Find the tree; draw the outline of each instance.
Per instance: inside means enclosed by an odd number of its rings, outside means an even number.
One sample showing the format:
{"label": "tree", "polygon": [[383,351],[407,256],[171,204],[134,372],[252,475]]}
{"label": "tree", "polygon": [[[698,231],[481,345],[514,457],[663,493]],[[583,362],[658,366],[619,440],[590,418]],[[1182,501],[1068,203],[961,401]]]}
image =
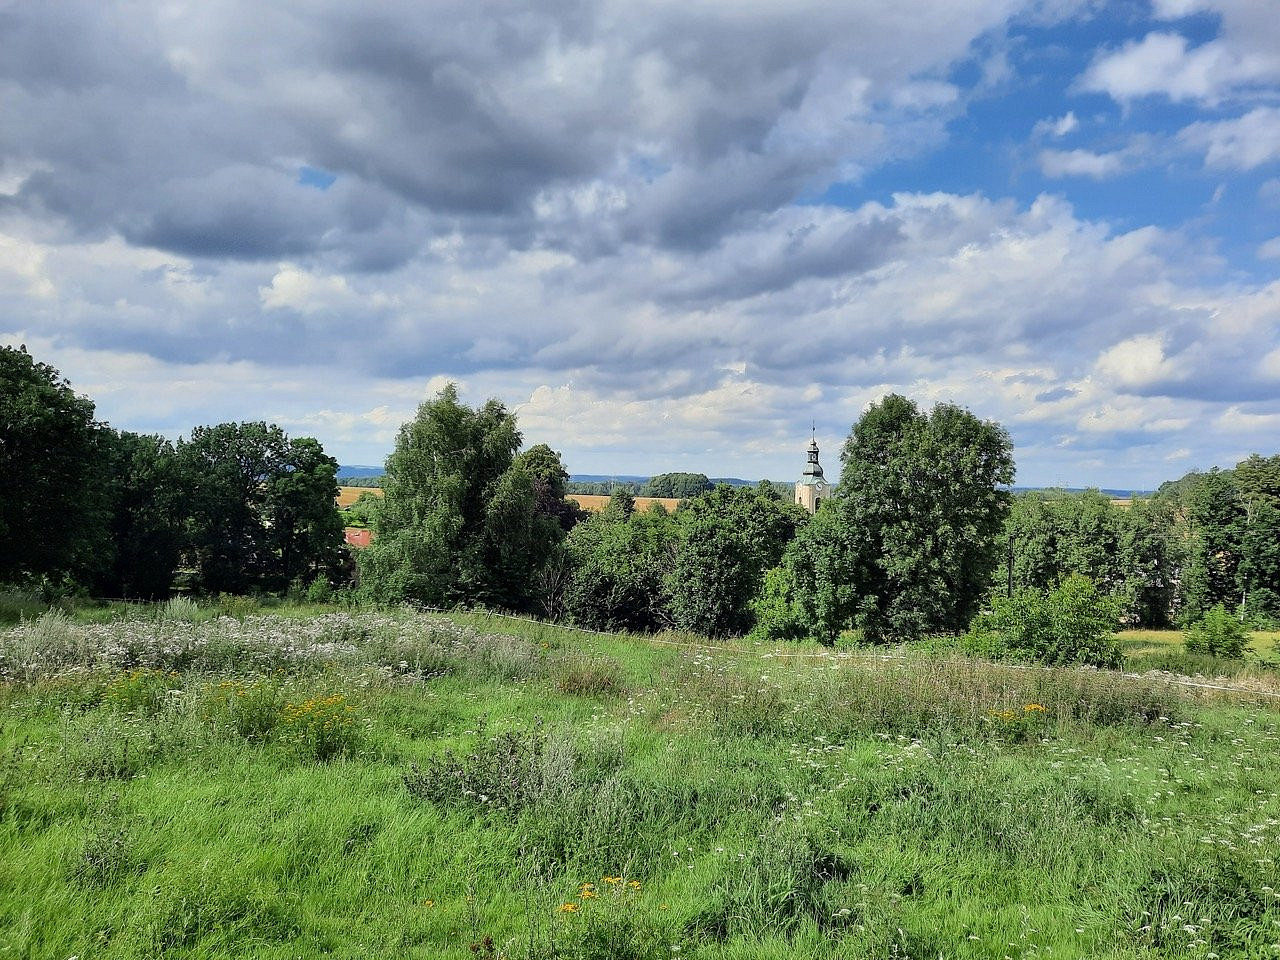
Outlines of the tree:
{"label": "tree", "polygon": [[516,461],[532,476],[534,495],[534,510],[540,515],[553,518],[566,533],[585,517],[587,513],[574,502],[566,499],[568,474],[558,453],[546,444],[537,444],[520,454]]}
{"label": "tree", "polygon": [[937,404],[927,416],[905,397],[890,395],[870,407],[854,427],[842,450],[843,471],[836,489],[838,525],[847,530],[855,556],[848,565],[856,578],[852,585],[858,608],[849,612],[867,640],[918,637],[928,632],[963,632],[977,611],[997,562],[997,539],[1008,511],[1009,495],[1004,486],[1012,482],[1014,471],[1011,441],[1002,427],[951,404]]}
{"label": "tree", "polygon": [[76,395],[54,367],[33,360],[24,348],[0,347],[0,544],[0,581],[83,579],[99,566],[107,538],[108,507],[102,485],[104,431],[94,419],[94,405],[88,398]]}
{"label": "tree", "polygon": [[1200,476],[1190,493],[1187,514],[1190,536],[1189,561],[1183,581],[1182,614],[1185,621],[1194,621],[1218,602],[1233,608],[1240,599],[1238,577],[1242,541],[1247,519],[1246,506],[1231,471],[1220,471],[1216,469]]}
{"label": "tree", "polygon": [[436,397],[421,404],[414,420],[402,425],[384,477],[385,498],[376,518],[376,539],[360,556],[362,586],[376,598],[388,601],[412,599],[431,604],[478,603],[525,610],[533,601],[535,576],[564,535],[561,520],[551,505],[566,476],[556,454],[548,448],[534,448],[517,461],[521,438],[514,415],[493,398],[476,410],[460,403],[455,385],[449,383]]}
{"label": "tree", "polygon": [[1168,497],[1136,498],[1128,510],[1125,537],[1125,549],[1128,583],[1127,592],[1131,598],[1130,613],[1136,622],[1145,627],[1160,629],[1170,626],[1177,595],[1177,589],[1186,559],[1185,541],[1180,532],[1180,522],[1175,504]]}
{"label": "tree", "polygon": [[714,486],[704,474],[686,473],[665,473],[651,478],[641,489],[639,495],[643,497],[688,499],[710,491]]}
{"label": "tree", "polygon": [[159,600],[169,595],[182,552],[186,484],[179,467],[173,445],[163,437],[107,430],[104,439],[107,462],[106,474],[110,507],[110,551],[95,585],[98,595]]}
{"label": "tree", "polygon": [[759,639],[777,641],[806,639],[826,644],[832,644],[840,633],[852,627],[858,612],[860,599],[869,604],[875,601],[858,595],[859,587],[871,581],[872,572],[865,568],[871,558],[859,542],[857,532],[849,523],[836,501],[828,501],[806,525],[800,527],[787,547],[779,565],[765,574],[760,594],[752,605],[757,622],[753,634]]}
{"label": "tree", "polygon": [[1126,618],[1152,627],[1167,625],[1181,566],[1176,512],[1169,497],[1135,500],[1129,509],[1122,508],[1095,489],[1078,493],[1059,491],[1033,491],[1015,495],[998,550],[1002,558],[992,587],[1007,594],[1011,589],[1051,590],[1071,574],[1080,574],[1093,580],[1104,592],[1126,596]]}
{"label": "tree", "polygon": [[188,439],[177,444],[176,459],[188,490],[186,506],[188,547],[204,591],[241,593],[251,589],[280,590],[296,579],[310,579],[339,561],[342,523],[335,507],[337,463],[312,439],[290,440],[279,427],[258,421],[195,428]]}
{"label": "tree", "polygon": [[751,628],[754,618],[752,602],[761,589],[766,571],[777,564],[796,529],[809,518],[802,508],[761,497],[750,490],[720,484],[711,492],[690,500],[677,515],[679,536],[674,567],[664,580],[669,608],[676,627],[713,636],[744,633]]}
{"label": "tree", "polygon": [[571,571],[562,601],[572,622],[598,629],[648,631],[671,625],[663,585],[675,562],[679,533],[675,519],[661,508],[644,512],[626,511],[626,504],[620,501],[575,527],[564,544]]}
{"label": "tree", "polygon": [[309,582],[318,576],[327,575],[339,564],[343,536],[341,516],[335,508],[338,461],[324,453],[321,443],[311,437],[288,440],[280,451],[272,472],[265,481],[263,516],[268,533],[267,543],[276,580],[281,587],[298,581]]}

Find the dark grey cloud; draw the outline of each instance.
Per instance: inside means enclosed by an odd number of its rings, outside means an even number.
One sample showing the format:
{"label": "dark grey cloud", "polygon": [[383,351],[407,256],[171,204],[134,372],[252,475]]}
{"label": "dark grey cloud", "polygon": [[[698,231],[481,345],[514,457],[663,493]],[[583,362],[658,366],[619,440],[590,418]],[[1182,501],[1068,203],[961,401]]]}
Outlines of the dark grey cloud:
{"label": "dark grey cloud", "polygon": [[[715,245],[724,229],[776,208],[858,159],[871,163],[893,149],[871,132],[894,85],[947,69],[985,29],[998,26],[1010,8],[1003,0],[934,1],[909,31],[877,5],[816,5],[808,9],[568,2],[537,5],[507,2],[269,5],[227,2],[174,12],[159,4],[68,0],[64,3],[11,5],[0,16],[0,69],[9,108],[0,138],[0,154],[38,167],[7,205],[62,221],[73,236],[98,237],[117,232],[133,242],[196,257],[256,259],[329,255],[354,268],[385,269],[408,260],[443,231],[506,236],[517,248],[537,242],[591,255],[630,241],[699,249]],[[360,205],[303,201],[293,179],[303,163],[328,170]],[[618,206],[547,217],[548,203],[602,184],[624,197]],[[922,107],[916,113],[939,128],[948,111]]]}

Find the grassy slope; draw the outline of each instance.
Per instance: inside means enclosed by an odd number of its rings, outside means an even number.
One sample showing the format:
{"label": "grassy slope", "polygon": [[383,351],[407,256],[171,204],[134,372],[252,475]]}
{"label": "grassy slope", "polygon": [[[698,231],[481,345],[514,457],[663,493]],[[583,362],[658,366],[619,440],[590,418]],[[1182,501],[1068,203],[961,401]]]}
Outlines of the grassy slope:
{"label": "grassy slope", "polygon": [[[827,657],[820,651],[666,645],[472,617],[456,620],[368,615],[187,623],[54,624],[0,638],[0,664],[14,679],[0,689],[0,957],[385,956],[764,957],[1280,956],[1280,717],[1272,700],[1190,690],[1098,672],[1036,671],[929,658]],[[344,698],[328,732],[285,719],[327,696]]]}

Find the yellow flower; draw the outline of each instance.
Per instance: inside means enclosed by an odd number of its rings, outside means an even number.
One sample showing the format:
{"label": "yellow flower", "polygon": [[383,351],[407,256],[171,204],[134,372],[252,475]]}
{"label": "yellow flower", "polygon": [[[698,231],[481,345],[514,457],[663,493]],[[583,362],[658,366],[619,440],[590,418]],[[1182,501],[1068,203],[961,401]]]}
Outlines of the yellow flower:
{"label": "yellow flower", "polygon": [[580,894],[583,899],[590,899],[598,897],[598,894],[593,890],[587,889],[583,889]]}
{"label": "yellow flower", "polygon": [[659,909],[662,910],[668,910],[669,908],[669,904],[663,903],[659,905]]}
{"label": "yellow flower", "polygon": [[636,880],[630,880],[627,885],[630,889],[635,890],[639,890],[641,887],[641,883]]}
{"label": "yellow flower", "polygon": [[424,899],[422,902],[423,906],[429,908],[434,907],[435,903],[434,899]]}
{"label": "yellow flower", "polygon": [[578,904],[573,902],[567,902],[558,907],[558,912],[565,913],[571,913],[578,910]]}
{"label": "yellow flower", "polygon": [[1024,706],[1024,711],[1031,712],[1045,712],[1046,708],[1042,705],[1037,703],[1032,703]]}
{"label": "yellow flower", "polygon": [[602,878],[604,882],[613,885],[618,883],[623,879],[620,877],[606,876]]}

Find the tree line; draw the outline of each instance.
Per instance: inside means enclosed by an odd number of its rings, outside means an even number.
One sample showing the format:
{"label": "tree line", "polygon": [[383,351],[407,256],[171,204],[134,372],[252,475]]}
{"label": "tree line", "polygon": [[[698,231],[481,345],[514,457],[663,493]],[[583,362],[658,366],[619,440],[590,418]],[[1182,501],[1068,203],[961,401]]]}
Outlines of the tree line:
{"label": "tree line", "polygon": [[168,596],[177,584],[201,593],[279,592],[293,584],[342,579],[350,565],[335,504],[337,463],[313,438],[290,438],[278,427],[260,422],[198,426],[175,444],[164,438],[116,430],[96,420],[93,402],[76,394],[54,368],[33,359],[24,348],[0,347],[0,544],[0,582],[36,588],[50,596],[81,592],[101,597],[160,599]]}
{"label": "tree line", "polygon": [[889,394],[861,415],[843,446],[841,481],[814,517],[792,503],[780,485],[714,486],[701,474],[668,474],[649,482],[683,499],[679,510],[637,510],[631,489],[616,489],[603,513],[588,515],[568,498],[568,474],[558,454],[544,443],[525,448],[515,415],[496,399],[472,409],[448,385],[402,426],[382,480],[385,497],[364,499],[355,510],[377,535],[353,562],[342,546],[342,519],[335,507],[337,463],[311,438],[292,438],[265,422],[199,427],[177,442],[115,430],[94,420],[93,404],[21,349],[0,349],[0,525],[0,582],[36,583],[108,596],[164,597],[177,585],[202,592],[282,591],[291,585],[343,586],[377,603],[482,604],[603,629],[682,629],[713,636],[745,634],[772,641],[807,639],[829,643],[850,630],[869,642],[1025,628],[1045,609],[1112,611],[1109,619],[1149,628],[1191,624],[1216,611],[1261,628],[1280,621],[1280,456],[1253,456],[1231,469],[1189,474],[1124,507],[1095,491],[1010,493],[1015,470],[1011,442],[1004,428],[949,403],[923,410],[907,398]]}

